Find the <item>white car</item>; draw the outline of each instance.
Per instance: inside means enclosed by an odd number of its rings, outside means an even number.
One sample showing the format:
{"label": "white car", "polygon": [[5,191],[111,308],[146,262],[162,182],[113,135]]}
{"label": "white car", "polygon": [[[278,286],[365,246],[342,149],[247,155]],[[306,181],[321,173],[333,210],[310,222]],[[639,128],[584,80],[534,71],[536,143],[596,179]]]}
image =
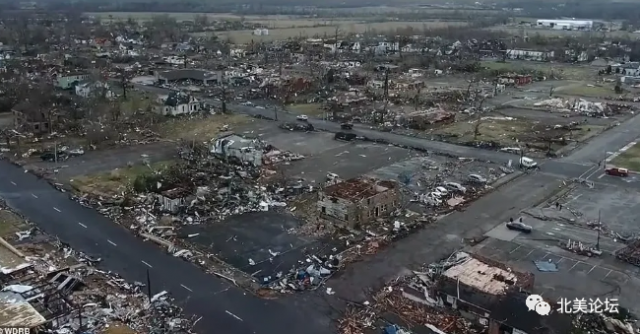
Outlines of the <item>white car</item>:
{"label": "white car", "polygon": [[487,183],[487,179],[478,174],[470,174],[468,177],[469,182],[474,183],[480,184],[484,184]]}
{"label": "white car", "polygon": [[429,193],[427,196],[428,198],[439,199],[442,197],[442,194],[438,192],[434,192],[436,191]]}
{"label": "white car", "polygon": [[453,192],[466,193],[467,189],[463,186],[460,184],[456,182],[445,182],[444,187]]}
{"label": "white car", "polygon": [[520,163],[521,167],[529,169],[532,168],[536,168],[538,165],[536,161],[530,158],[526,157],[522,157],[520,160]]}
{"label": "white car", "polygon": [[448,195],[449,191],[444,187],[441,186],[437,187],[436,186],[435,192],[437,192],[441,194],[441,196],[445,196]]}
{"label": "white car", "polygon": [[303,121],[308,121],[308,116],[306,115],[299,115],[295,118],[298,120]]}

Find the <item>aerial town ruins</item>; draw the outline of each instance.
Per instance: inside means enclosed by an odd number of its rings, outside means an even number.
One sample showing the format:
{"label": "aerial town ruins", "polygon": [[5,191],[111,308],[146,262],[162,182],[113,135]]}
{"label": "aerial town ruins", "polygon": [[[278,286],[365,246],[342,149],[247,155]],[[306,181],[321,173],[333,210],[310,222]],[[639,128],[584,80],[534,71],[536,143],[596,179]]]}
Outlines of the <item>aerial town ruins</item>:
{"label": "aerial town ruins", "polygon": [[[123,241],[105,240],[115,248],[121,242],[151,249],[168,262],[191,267],[248,297],[284,302],[323,299],[337,315],[327,322],[340,333],[532,333],[570,333],[577,328],[589,333],[635,333],[636,291],[640,286],[640,231],[634,223],[640,198],[634,187],[640,167],[635,120],[639,107],[640,58],[638,39],[610,36],[632,28],[583,20],[517,20],[512,8],[477,19],[467,14],[460,25],[447,24],[446,16],[419,9],[407,25],[353,31],[345,27],[376,24],[368,21],[316,21],[328,12],[299,15],[313,27],[282,28],[277,17],[229,14],[232,19],[204,14],[185,19],[159,14],[143,18],[93,12],[56,12],[48,16],[26,4],[11,15],[0,11],[0,161],[4,180],[0,181],[0,249],[3,319],[0,327],[24,325],[44,333],[206,333],[207,314],[193,314],[192,288],[184,286],[186,298],[175,299],[174,292],[160,289],[166,279],[153,273],[154,266],[142,260],[144,275],[107,256],[106,248],[90,239],[90,223],[72,217],[91,211],[96,230],[126,232]],[[554,306],[558,298],[605,298],[618,301],[623,312],[539,315],[524,308],[527,294],[540,293]],[[303,29],[293,36],[282,35],[285,29]],[[322,33],[301,33],[321,26]],[[44,207],[60,216],[49,219]]]}

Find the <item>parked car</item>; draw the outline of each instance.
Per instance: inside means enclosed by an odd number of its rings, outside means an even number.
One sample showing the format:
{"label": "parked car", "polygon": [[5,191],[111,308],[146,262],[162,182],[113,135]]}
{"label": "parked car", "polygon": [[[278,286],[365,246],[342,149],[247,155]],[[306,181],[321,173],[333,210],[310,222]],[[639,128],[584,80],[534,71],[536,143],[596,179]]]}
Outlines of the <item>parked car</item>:
{"label": "parked car", "polygon": [[486,184],[487,183],[487,179],[478,174],[470,174],[468,177],[468,181],[472,183],[482,184]]}
{"label": "parked car", "polygon": [[67,159],[68,155],[64,152],[58,152],[57,157],[55,153],[53,152],[44,152],[40,157],[42,161],[55,162],[57,158],[57,162],[58,161],[62,161]]}
{"label": "parked car", "polygon": [[458,183],[454,182],[445,182],[444,185],[445,188],[452,192],[456,192],[464,194],[467,191],[466,187],[465,187]]}
{"label": "parked car", "polygon": [[441,194],[441,196],[445,196],[449,194],[449,192],[445,187],[439,186],[437,188],[436,186],[435,192],[437,192]]}
{"label": "parked car", "polygon": [[306,115],[299,115],[295,117],[297,118],[296,119],[300,121],[308,121],[308,116]]}
{"label": "parked car", "polygon": [[442,194],[438,192],[430,192],[427,196],[428,198],[439,199],[441,198]]}

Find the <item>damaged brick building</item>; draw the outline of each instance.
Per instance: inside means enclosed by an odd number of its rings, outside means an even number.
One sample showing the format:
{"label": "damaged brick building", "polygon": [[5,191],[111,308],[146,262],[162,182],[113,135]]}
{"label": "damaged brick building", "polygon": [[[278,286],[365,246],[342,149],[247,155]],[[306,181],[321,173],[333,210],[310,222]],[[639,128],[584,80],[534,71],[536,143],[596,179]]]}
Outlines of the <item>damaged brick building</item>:
{"label": "damaged brick building", "polygon": [[425,287],[420,287],[413,284],[404,289],[405,297],[418,302],[431,305],[436,305],[449,309],[454,309],[463,316],[488,328],[487,334],[497,334],[570,333],[572,317],[554,311],[548,316],[541,316],[534,312],[528,310],[526,306],[526,299],[528,292],[533,290],[534,282],[534,274],[518,272],[501,263],[473,254],[458,251],[443,263],[431,265],[435,269],[431,275],[419,277]]}
{"label": "damaged brick building", "polygon": [[395,183],[391,181],[363,178],[354,178],[335,184],[328,186],[318,193],[317,209],[320,215],[324,217],[336,220],[348,226],[353,227],[360,224],[364,224],[376,219],[377,217],[384,216],[392,212],[399,204],[399,194]]}

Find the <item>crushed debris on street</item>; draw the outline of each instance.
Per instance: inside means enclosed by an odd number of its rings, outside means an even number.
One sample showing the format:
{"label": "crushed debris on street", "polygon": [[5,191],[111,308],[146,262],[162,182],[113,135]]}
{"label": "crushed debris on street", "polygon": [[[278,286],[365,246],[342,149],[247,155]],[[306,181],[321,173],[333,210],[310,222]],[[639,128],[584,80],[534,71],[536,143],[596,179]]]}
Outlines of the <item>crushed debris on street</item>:
{"label": "crushed debris on street", "polygon": [[[0,259],[2,270],[2,312],[1,326],[15,326],[37,328],[46,333],[67,333],[84,331],[101,332],[116,327],[129,328],[132,333],[190,333],[195,319],[185,316],[166,291],[151,295],[143,282],[127,282],[116,274],[98,269],[101,259],[74,250],[56,238],[45,234],[23,221],[22,225],[11,228],[25,228],[10,235],[1,236],[0,241],[2,252]],[[1,212],[10,212],[3,203]]]}

